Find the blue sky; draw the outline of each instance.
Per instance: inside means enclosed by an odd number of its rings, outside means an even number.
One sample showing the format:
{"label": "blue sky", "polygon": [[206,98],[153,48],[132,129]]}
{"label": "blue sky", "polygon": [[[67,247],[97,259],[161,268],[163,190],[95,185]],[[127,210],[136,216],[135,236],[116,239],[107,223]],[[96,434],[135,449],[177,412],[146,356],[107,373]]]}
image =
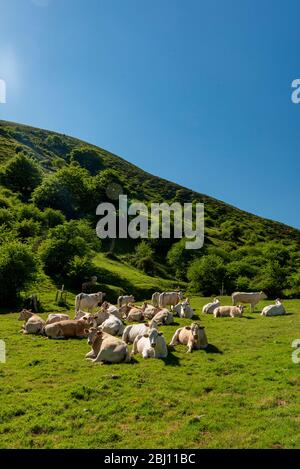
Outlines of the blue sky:
{"label": "blue sky", "polygon": [[21,0],[0,0],[0,77],[7,82],[7,104],[0,104],[0,118],[66,133],[98,145],[119,155],[152,173],[227,202],[246,210],[300,228],[300,211],[298,207],[300,197],[300,106],[291,102],[291,81],[300,77],[300,34],[299,23],[300,5],[298,1],[256,0]]}

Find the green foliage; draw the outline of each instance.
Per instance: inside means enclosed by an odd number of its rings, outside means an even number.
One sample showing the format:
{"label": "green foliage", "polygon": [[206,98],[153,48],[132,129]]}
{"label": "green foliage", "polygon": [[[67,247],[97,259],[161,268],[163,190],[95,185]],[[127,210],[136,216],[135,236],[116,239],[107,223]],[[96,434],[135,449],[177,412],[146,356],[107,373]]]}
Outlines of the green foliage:
{"label": "green foliage", "polygon": [[82,258],[91,254],[93,249],[99,249],[100,245],[100,241],[95,236],[94,232],[90,227],[86,221],[76,221],[72,220],[56,227],[50,231],[47,238],[41,244],[39,250],[39,254],[42,260],[46,274],[63,280],[66,277],[74,278],[74,265],[78,264],[78,257]]}
{"label": "green foliage", "polygon": [[42,179],[42,173],[40,168],[37,163],[33,160],[20,153],[15,156],[6,163],[1,174],[0,180],[2,184],[13,191],[18,192],[23,196],[26,201],[33,191],[40,183]]}
{"label": "green foliage", "polygon": [[84,280],[90,278],[95,272],[95,266],[91,260],[88,256],[80,256],[74,255],[68,263],[68,267],[67,276],[72,286],[76,287],[77,289],[81,289],[81,286]]}
{"label": "green foliage", "polygon": [[98,151],[92,148],[88,147],[79,147],[72,150],[70,154],[70,159],[71,163],[78,163],[81,167],[87,169],[91,175],[96,175],[103,167],[102,158]]}
{"label": "green foliage", "polygon": [[21,291],[35,279],[38,271],[38,260],[29,247],[18,241],[12,241],[1,244],[0,248],[0,306],[6,306],[14,304],[18,301]]}
{"label": "green foliage", "polygon": [[186,249],[185,247],[186,239],[183,239],[173,244],[167,255],[167,261],[172,270],[175,274],[177,279],[185,281],[187,280],[187,270],[188,266],[192,259],[196,257],[196,255],[200,256],[202,255],[202,251],[195,253],[195,251]]}
{"label": "green foliage", "polygon": [[192,291],[206,295],[211,295],[218,294],[222,289],[222,285],[225,280],[226,269],[222,258],[217,256],[213,254],[211,254],[198,259],[194,260],[191,264],[188,270],[188,278],[190,282]]}
{"label": "green foliage", "polygon": [[68,219],[73,218],[78,218],[89,212],[90,208],[90,198],[89,179],[88,172],[84,169],[73,165],[63,168],[45,178],[42,183],[34,192],[32,197],[34,202],[40,209],[51,208],[62,211]]}

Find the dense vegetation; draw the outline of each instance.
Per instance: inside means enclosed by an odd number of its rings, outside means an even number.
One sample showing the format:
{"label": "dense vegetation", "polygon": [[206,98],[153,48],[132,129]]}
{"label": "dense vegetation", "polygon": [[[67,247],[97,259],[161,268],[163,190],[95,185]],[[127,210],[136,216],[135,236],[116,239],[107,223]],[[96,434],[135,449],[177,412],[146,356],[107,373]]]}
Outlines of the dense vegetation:
{"label": "dense vegetation", "polygon": [[[112,302],[119,293],[129,290],[139,298],[148,297],[154,284],[174,287],[180,284],[188,290],[206,295],[229,293],[233,290],[256,290],[263,289],[271,296],[300,297],[300,232],[288,226],[254,216],[210,197],[189,190],[149,174],[111,153],[73,138],[38,129],[0,121],[0,306],[12,306],[31,286],[50,279],[57,284],[62,283],[75,290],[79,289],[82,281],[94,274],[98,276],[99,285],[111,292]],[[185,250],[184,240],[170,239],[100,241],[95,235],[97,205],[104,201],[114,201],[115,193],[120,189],[131,200],[137,200],[148,204],[152,201],[159,202],[205,202],[205,245],[200,251]],[[109,258],[147,275],[149,279],[149,289],[114,273],[108,268],[103,268],[103,253]],[[102,253],[101,262],[98,253]]]}

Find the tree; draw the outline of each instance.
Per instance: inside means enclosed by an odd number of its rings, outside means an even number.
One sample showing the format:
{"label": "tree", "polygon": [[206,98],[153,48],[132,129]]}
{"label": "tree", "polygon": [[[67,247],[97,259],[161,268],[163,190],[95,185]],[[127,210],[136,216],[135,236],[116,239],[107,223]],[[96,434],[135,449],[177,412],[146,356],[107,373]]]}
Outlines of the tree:
{"label": "tree", "polygon": [[61,279],[68,277],[70,270],[74,269],[74,257],[84,257],[91,254],[93,249],[99,249],[100,245],[100,242],[96,236],[94,230],[90,227],[86,221],[78,221],[72,220],[56,227],[50,230],[48,237],[40,246],[39,251],[44,267],[46,274]]}
{"label": "tree", "polygon": [[192,290],[198,292],[202,293],[204,295],[218,294],[222,288],[222,284],[226,279],[225,277],[226,273],[226,269],[222,258],[212,254],[213,255],[206,255],[199,259],[194,260],[190,265],[188,272],[188,278],[190,282]]}
{"label": "tree", "polygon": [[91,175],[96,175],[103,167],[102,158],[98,151],[92,148],[88,147],[79,147],[72,150],[70,154],[70,162],[77,163],[82,167],[88,170]]}
{"label": "tree", "polygon": [[34,202],[41,210],[49,207],[55,209],[60,210],[65,214],[67,218],[78,218],[83,216],[91,210],[91,197],[89,182],[89,173],[84,169],[73,165],[62,168],[55,173],[45,177],[42,183],[34,192],[32,198]]}
{"label": "tree", "polygon": [[42,172],[40,167],[33,159],[28,157],[21,153],[19,153],[7,162],[4,168],[0,178],[1,183],[13,191],[21,194],[25,200],[27,200],[35,188],[41,183],[42,179]]}
{"label": "tree", "polygon": [[18,241],[14,240],[1,245],[0,248],[0,306],[12,306],[16,304],[19,298],[21,290],[28,286],[35,279],[38,272],[39,262],[29,246],[25,245]]}
{"label": "tree", "polygon": [[173,244],[167,255],[167,261],[170,266],[175,273],[176,277],[181,280],[186,280],[186,273],[188,265],[195,256],[195,251],[185,248],[186,239],[183,239]]}

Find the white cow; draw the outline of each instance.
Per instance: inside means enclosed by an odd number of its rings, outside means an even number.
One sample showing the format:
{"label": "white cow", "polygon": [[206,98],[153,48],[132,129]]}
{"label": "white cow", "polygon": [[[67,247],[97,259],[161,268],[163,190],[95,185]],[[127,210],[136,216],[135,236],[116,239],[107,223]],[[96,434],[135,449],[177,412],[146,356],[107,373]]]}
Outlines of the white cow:
{"label": "white cow", "polygon": [[167,346],[162,332],[158,332],[157,328],[150,328],[148,333],[142,335],[138,335],[135,339],[133,345],[132,355],[139,353],[141,354],[143,358],[166,358],[168,354]]}
{"label": "white cow", "polygon": [[152,294],[152,303],[154,307],[158,307],[159,305],[159,300],[160,292],[156,292]]}
{"label": "white cow", "polygon": [[162,307],[174,306],[180,301],[182,300],[182,293],[179,291],[175,291],[177,292],[164,292],[159,295],[159,307],[164,308]]}
{"label": "white cow", "polygon": [[237,317],[241,317],[243,313],[245,306],[239,305],[237,306],[220,306],[215,309],[213,314],[215,318],[220,317],[233,317],[231,318]]}
{"label": "white cow", "polygon": [[173,323],[173,314],[166,309],[163,309],[157,313],[153,318],[151,322],[151,326],[155,321],[155,323],[164,325],[168,325]]}
{"label": "white cow", "polygon": [[134,303],[135,301],[135,299],[133,295],[123,295],[118,297],[117,304],[119,308],[124,305],[128,306],[128,303]]}
{"label": "white cow", "polygon": [[114,336],[118,335],[122,336],[124,329],[124,325],[122,321],[114,315],[110,314],[108,318],[102,323],[100,327],[102,331],[112,335]]}
{"label": "white cow", "polygon": [[187,352],[192,352],[192,349],[206,349],[208,346],[208,342],[204,326],[201,326],[196,323],[192,323],[191,326],[187,326],[177,329],[170,342],[170,346],[176,345],[177,343],[187,345]]}
{"label": "white cow", "polygon": [[253,312],[255,308],[255,305],[260,301],[267,298],[267,295],[262,291],[260,292],[253,292],[249,293],[245,292],[234,292],[232,295],[232,299],[233,305],[237,305],[239,303],[250,304],[250,311]]}
{"label": "white cow", "polygon": [[214,298],[213,302],[207,304],[203,306],[202,312],[205,313],[209,314],[213,314],[214,310],[221,304],[219,299],[218,298]]}
{"label": "white cow", "polygon": [[20,313],[18,320],[22,321],[23,320],[24,321],[24,325],[22,327],[21,332],[24,334],[41,334],[43,331],[45,325],[45,321],[39,316],[32,312],[31,310],[23,309]]}
{"label": "white cow", "polygon": [[103,302],[103,298],[107,294],[102,292],[98,292],[96,293],[89,294],[83,293],[81,293],[76,296],[75,301],[75,314],[78,310],[82,309],[82,310],[86,309],[89,313],[92,313],[93,309]]}
{"label": "white cow", "polygon": [[46,325],[56,323],[54,322],[59,322],[64,320],[68,320],[70,319],[69,315],[60,313],[51,313],[53,314],[49,314],[47,319],[46,321]]}
{"label": "white cow", "polygon": [[[150,328],[149,324],[142,323],[140,324],[129,325],[125,327],[122,337],[122,340],[127,343],[133,343],[135,339],[138,335],[143,335],[148,333],[150,329]],[[156,325],[156,323],[153,324]]]}
{"label": "white cow", "polygon": [[180,318],[186,318],[190,319],[193,317],[194,313],[194,312],[191,306],[190,305],[189,300],[187,297],[184,302],[179,303],[173,307],[172,306],[172,311],[177,313]]}
{"label": "white cow", "polygon": [[160,311],[160,308],[154,306],[146,303],[144,303],[143,308],[144,309],[143,314],[144,319],[146,319],[151,320],[155,315],[156,314]]}
{"label": "white cow", "polygon": [[261,313],[261,315],[266,316],[271,316],[282,315],[286,314],[285,308],[279,299],[276,299],[275,304],[264,307]]}
{"label": "white cow", "polygon": [[128,348],[127,344],[123,341],[102,331],[101,329],[92,328],[87,330],[88,336],[88,344],[91,345],[92,349],[86,356],[86,359],[93,361],[95,363],[114,363],[129,362],[131,359]]}

